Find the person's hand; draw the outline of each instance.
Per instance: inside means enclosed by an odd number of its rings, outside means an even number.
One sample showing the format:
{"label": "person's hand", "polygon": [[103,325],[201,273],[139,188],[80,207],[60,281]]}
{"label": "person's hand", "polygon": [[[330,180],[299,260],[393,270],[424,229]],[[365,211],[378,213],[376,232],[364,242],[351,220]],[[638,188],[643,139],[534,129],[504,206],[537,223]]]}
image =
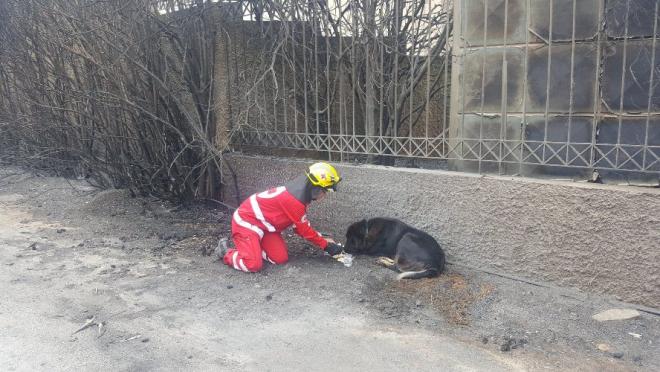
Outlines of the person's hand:
{"label": "person's hand", "polygon": [[329,242],[325,249],[325,250],[330,256],[334,256],[341,253],[343,251],[343,247],[340,245],[334,242]]}
{"label": "person's hand", "polygon": [[335,240],[329,237],[324,237],[325,240],[329,243],[337,243],[334,241]]}

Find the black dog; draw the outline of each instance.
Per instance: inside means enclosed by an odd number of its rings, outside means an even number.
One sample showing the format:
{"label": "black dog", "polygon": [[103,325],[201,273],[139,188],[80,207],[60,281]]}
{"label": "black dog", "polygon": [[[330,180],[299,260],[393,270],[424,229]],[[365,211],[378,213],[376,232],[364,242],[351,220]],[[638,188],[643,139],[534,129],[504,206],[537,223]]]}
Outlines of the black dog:
{"label": "black dog", "polygon": [[445,263],[445,254],[435,239],[428,234],[412,227],[396,219],[386,218],[374,218],[369,220],[364,219],[351,225],[348,229],[346,235],[347,240],[344,249],[347,253],[363,254],[381,257],[378,262],[387,267],[400,272],[398,279],[408,278],[412,279],[437,276],[443,271]]}

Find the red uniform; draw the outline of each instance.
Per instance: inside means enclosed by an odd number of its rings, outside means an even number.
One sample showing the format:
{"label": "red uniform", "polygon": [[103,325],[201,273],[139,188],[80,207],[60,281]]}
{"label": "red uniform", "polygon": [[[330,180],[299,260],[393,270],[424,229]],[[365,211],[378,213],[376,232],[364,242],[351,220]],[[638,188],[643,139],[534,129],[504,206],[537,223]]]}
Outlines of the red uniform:
{"label": "red uniform", "polygon": [[281,186],[251,196],[242,203],[233,215],[232,226],[232,237],[236,248],[228,250],[223,259],[224,263],[238,270],[249,272],[256,272],[262,269],[264,259],[274,264],[282,264],[288,261],[288,254],[287,247],[280,233],[292,224],[299,235],[323,249],[328,245],[327,241],[311,227],[306,215],[307,206],[288,192],[285,186]]}

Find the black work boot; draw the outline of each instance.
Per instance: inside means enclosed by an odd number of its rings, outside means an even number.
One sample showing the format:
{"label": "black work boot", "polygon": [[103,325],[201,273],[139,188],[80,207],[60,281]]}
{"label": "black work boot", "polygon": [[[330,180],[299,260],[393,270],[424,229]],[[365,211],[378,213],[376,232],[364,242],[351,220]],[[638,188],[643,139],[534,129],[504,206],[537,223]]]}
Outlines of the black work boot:
{"label": "black work boot", "polygon": [[219,239],[218,243],[214,251],[214,252],[216,256],[219,260],[222,260],[229,249],[228,242],[228,238],[226,237],[221,237],[223,238]]}

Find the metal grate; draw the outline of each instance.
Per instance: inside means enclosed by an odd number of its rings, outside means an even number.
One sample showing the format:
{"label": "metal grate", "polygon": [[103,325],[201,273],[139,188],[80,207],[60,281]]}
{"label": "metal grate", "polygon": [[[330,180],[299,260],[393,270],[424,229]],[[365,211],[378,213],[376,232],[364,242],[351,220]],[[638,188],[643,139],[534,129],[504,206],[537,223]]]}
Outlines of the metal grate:
{"label": "metal grate", "polygon": [[539,0],[367,1],[349,0],[321,3],[292,0],[245,7],[245,20],[254,37],[243,37],[243,44],[234,40],[233,91],[248,93],[234,98],[233,131],[238,144],[281,148],[315,150],[341,162],[355,155],[366,155],[368,160],[402,157],[447,160],[451,169],[489,173],[528,175],[567,175],[591,178],[594,171],[607,176],[657,180],[660,173],[660,91],[656,89],[660,65],[657,47],[659,0]]}

